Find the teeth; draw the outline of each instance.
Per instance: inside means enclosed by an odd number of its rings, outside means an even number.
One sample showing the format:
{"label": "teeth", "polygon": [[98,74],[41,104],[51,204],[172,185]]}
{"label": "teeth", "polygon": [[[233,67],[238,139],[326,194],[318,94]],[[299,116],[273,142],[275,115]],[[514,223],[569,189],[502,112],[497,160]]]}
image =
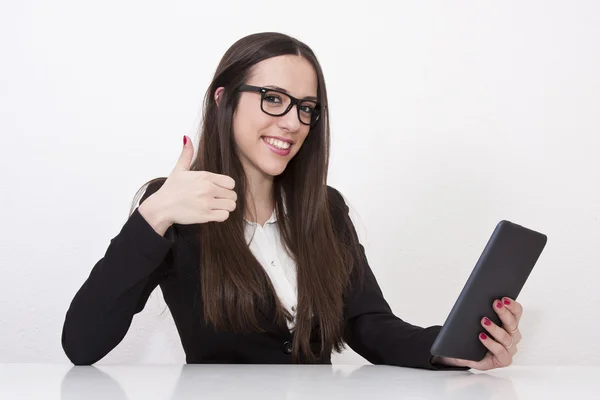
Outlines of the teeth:
{"label": "teeth", "polygon": [[289,148],[290,147],[290,143],[279,140],[272,138],[264,138],[265,141],[270,144],[280,149],[285,150]]}

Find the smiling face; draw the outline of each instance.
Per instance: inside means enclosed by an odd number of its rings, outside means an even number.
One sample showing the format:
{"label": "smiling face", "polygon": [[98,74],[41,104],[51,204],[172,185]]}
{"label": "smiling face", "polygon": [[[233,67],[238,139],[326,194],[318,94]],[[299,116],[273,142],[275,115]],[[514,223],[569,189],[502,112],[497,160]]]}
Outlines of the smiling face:
{"label": "smiling face", "polygon": [[[271,179],[283,172],[291,159],[297,154],[308,134],[311,127],[300,122],[296,105],[283,116],[273,116],[261,111],[261,94],[256,92],[241,92],[233,121],[234,139],[237,153],[248,177]],[[284,91],[297,99],[316,98],[318,82],[315,70],[304,57],[292,55],[285,55],[264,60],[254,66],[246,85],[276,88]],[[264,107],[266,111],[277,109],[280,100],[275,92],[273,97],[269,95],[265,100]]]}

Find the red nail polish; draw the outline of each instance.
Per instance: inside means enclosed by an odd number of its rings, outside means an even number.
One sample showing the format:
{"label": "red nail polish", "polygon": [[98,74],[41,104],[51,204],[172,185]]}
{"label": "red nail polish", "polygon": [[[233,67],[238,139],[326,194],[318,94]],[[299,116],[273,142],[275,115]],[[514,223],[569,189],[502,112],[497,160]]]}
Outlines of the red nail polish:
{"label": "red nail polish", "polygon": [[491,325],[491,321],[486,317],[484,319],[484,325],[489,326]]}
{"label": "red nail polish", "polygon": [[184,145],[188,144],[187,143],[187,137],[185,136],[184,135],[183,140]]}
{"label": "red nail polish", "polygon": [[509,305],[510,305],[511,302],[509,301],[511,300],[505,299],[503,300],[504,304]]}
{"label": "red nail polish", "polygon": [[486,337],[485,333],[481,333],[480,336],[481,339],[483,340],[487,339],[487,335]]}
{"label": "red nail polish", "polygon": [[502,308],[502,304],[499,300],[496,304],[497,309],[498,308]]}

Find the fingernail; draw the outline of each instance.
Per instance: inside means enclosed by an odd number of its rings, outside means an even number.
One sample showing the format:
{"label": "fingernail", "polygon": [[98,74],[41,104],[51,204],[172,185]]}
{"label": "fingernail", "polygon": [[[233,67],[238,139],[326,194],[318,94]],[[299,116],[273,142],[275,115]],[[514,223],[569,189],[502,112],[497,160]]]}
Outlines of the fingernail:
{"label": "fingernail", "polygon": [[499,301],[497,301],[496,306],[498,308],[502,308],[502,303]]}
{"label": "fingernail", "polygon": [[489,326],[491,325],[491,321],[486,317],[484,319],[484,325]]}
{"label": "fingernail", "polygon": [[503,301],[505,305],[509,305],[511,304],[510,300],[505,298]]}
{"label": "fingernail", "polygon": [[187,138],[184,134],[183,140],[184,146],[187,144]]}
{"label": "fingernail", "polygon": [[487,339],[487,335],[486,337],[485,333],[481,333],[480,336],[481,339],[483,340]]}

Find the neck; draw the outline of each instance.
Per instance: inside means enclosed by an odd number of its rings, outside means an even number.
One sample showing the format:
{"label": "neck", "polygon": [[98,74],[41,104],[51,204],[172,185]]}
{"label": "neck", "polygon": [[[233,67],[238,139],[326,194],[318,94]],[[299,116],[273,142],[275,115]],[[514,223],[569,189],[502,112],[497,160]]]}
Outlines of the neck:
{"label": "neck", "polygon": [[273,211],[274,206],[273,195],[273,176],[268,176],[258,171],[246,172],[248,186],[246,196],[247,200],[246,213],[246,218],[247,220],[263,224],[269,219]]}

